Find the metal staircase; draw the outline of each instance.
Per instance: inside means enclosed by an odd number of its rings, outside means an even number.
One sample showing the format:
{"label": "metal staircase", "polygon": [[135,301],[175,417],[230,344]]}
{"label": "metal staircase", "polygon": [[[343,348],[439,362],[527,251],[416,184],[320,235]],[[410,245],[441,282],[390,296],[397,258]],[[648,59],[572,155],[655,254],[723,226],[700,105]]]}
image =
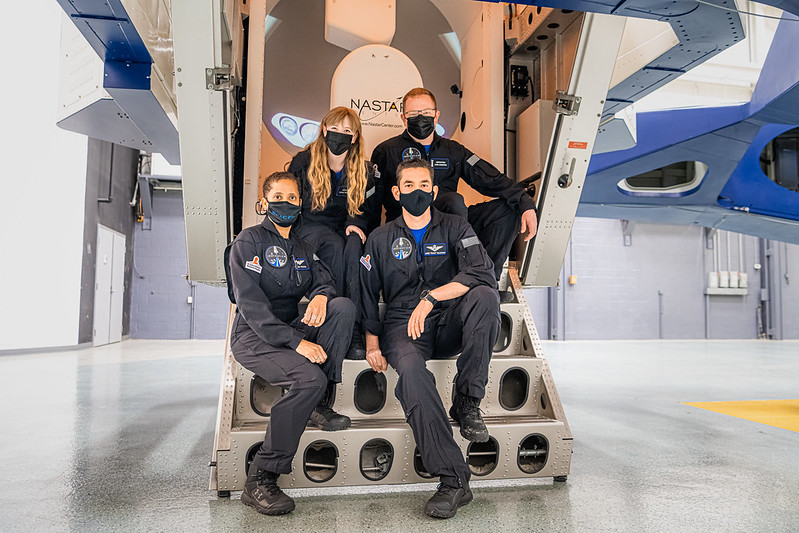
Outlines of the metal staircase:
{"label": "metal staircase", "polygon": [[[457,425],[453,423],[453,432],[476,479],[511,479],[549,476],[563,482],[569,473],[572,444],[572,437],[515,268],[511,266],[503,275],[500,286],[514,294],[514,302],[501,304],[501,329],[490,366],[486,395],[481,405],[491,437],[487,443],[470,443],[460,436]],[[377,375],[366,362],[345,360],[343,368],[343,381],[337,388],[333,406],[336,411],[352,418],[352,426],[344,431],[330,433],[309,427],[302,436],[290,475],[281,476],[280,483],[283,488],[415,483],[432,481],[419,457],[411,430],[393,393],[398,378],[393,369]],[[272,403],[282,394],[282,390],[269,384],[238,364],[227,345],[224,361],[224,373],[213,454],[210,488],[225,497],[231,491],[243,489],[248,465],[263,439]],[[427,366],[433,374],[445,408],[451,406],[457,358],[430,360]]]}

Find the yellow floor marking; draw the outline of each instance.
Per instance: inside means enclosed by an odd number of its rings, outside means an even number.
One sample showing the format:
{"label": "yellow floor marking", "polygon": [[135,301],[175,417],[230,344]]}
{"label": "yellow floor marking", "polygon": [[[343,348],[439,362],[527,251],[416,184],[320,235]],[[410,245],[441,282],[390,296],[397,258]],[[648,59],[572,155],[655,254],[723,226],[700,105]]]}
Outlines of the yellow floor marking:
{"label": "yellow floor marking", "polygon": [[791,400],[774,400],[695,402],[682,402],[683,404],[735,417],[768,425],[792,431],[799,432],[799,399]]}

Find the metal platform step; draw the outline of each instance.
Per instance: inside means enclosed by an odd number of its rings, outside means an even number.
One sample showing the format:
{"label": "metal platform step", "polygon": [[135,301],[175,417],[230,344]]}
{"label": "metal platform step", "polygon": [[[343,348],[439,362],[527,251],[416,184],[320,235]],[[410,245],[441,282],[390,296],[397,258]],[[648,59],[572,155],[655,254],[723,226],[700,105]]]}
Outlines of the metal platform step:
{"label": "metal platform step", "polygon": [[[302,436],[292,467],[292,474],[280,476],[281,488],[295,488],[329,486],[357,486],[375,484],[401,484],[434,481],[425,470],[417,451],[410,427],[403,422],[380,422],[365,420],[355,422],[349,430],[328,433],[317,429],[307,429]],[[566,476],[569,472],[572,442],[568,427],[561,421],[535,416],[515,417],[493,417],[486,420],[491,437],[487,443],[470,443],[460,436],[457,425],[453,425],[454,435],[476,479],[488,479]],[[251,422],[231,432],[231,449],[219,452],[216,467],[218,491],[243,490],[246,468],[262,442],[265,423]]]}
{"label": "metal platform step", "polygon": [[[548,406],[546,396],[542,393],[541,380],[543,360],[532,357],[494,357],[489,366],[489,378],[481,408],[486,416],[494,416],[539,414],[539,410],[545,411]],[[398,378],[396,372],[390,368],[382,373],[375,373],[365,361],[345,361],[343,367],[343,381],[337,386],[333,409],[355,420],[361,419],[404,420],[405,415],[394,393]],[[283,388],[271,385],[242,367],[238,368],[236,402],[234,425],[253,420],[267,420],[273,403],[283,395]],[[427,362],[428,369],[433,373],[443,404],[448,408],[454,396],[453,386],[457,373],[457,358],[441,360],[431,360]]]}

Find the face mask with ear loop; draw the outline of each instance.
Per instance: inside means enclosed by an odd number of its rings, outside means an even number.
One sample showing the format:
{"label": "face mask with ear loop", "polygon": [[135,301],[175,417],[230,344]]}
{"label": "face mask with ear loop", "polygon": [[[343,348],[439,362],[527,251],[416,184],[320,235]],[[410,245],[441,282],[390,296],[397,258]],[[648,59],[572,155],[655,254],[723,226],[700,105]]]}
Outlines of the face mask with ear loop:
{"label": "face mask with ear loop", "polygon": [[286,201],[268,203],[268,208],[264,209],[261,201],[257,201],[255,208],[257,215],[266,215],[277,225],[284,227],[291,226],[297,219],[302,209],[301,205],[296,205]]}
{"label": "face mask with ear loop", "polygon": [[326,144],[332,153],[337,156],[345,153],[349,148],[352,145],[353,135],[328,130],[324,138]]}

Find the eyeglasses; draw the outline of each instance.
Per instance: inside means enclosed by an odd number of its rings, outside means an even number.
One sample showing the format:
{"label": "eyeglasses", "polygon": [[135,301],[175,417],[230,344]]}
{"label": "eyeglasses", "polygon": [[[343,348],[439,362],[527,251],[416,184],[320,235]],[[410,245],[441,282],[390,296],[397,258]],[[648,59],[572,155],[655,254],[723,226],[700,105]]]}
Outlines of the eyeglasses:
{"label": "eyeglasses", "polygon": [[405,111],[404,114],[407,119],[414,118],[420,115],[428,117],[434,117],[436,113],[437,109],[422,109],[424,110],[412,111]]}

